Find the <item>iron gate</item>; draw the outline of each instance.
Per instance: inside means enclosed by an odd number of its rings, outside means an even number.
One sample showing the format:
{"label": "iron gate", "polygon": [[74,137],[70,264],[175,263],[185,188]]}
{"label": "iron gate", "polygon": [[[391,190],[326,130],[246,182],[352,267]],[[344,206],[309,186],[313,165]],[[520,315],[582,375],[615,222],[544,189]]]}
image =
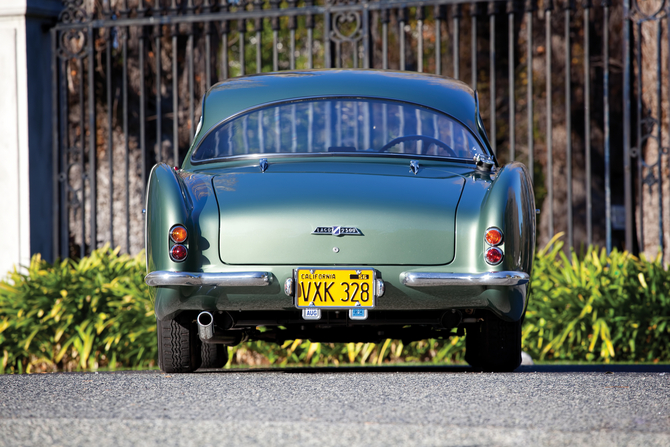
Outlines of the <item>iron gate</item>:
{"label": "iron gate", "polygon": [[493,146],[502,161],[519,160],[531,167],[541,210],[540,239],[546,241],[557,231],[565,231],[568,245],[577,247],[592,243],[654,254],[656,250],[667,251],[665,234],[670,234],[668,197],[669,91],[670,66],[667,0],[610,2],[537,0],[473,2],[451,0],[154,0],[114,1],[64,0],[64,10],[52,31],[53,69],[54,252],[62,257],[82,256],[106,242],[135,254],[143,247],[143,200],[147,174],[154,162],[180,163],[192,140],[201,96],[216,81],[253,72],[342,67],[383,68],[435,73],[460,79],[479,90],[483,112]]}

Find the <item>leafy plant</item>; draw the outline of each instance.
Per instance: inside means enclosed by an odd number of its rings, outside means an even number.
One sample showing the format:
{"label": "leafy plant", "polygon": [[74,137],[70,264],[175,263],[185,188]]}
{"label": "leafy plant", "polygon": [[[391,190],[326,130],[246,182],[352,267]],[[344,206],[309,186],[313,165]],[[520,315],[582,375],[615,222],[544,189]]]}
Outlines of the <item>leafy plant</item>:
{"label": "leafy plant", "polygon": [[537,254],[532,277],[532,294],[523,329],[524,348],[536,359],[550,359],[600,361],[670,361],[670,273],[662,265],[660,255],[653,261],[648,261],[643,257],[639,259],[627,252],[612,251],[608,257],[604,249],[589,247],[581,260],[574,252],[569,259],[562,250],[563,242],[559,240],[562,234],[558,234]]}
{"label": "leafy plant", "polygon": [[[79,261],[66,260],[51,264],[35,255],[25,273],[14,270],[0,285],[0,372],[65,371],[104,368],[143,368],[156,366],[157,351],[153,307],[144,279],[145,269],[143,254],[133,258],[105,246]],[[670,361],[670,273],[663,266],[659,257],[652,261],[614,250],[608,257],[603,249],[591,246],[581,258],[572,252],[570,258],[564,254],[560,233],[544,248],[537,253],[531,283],[531,295],[522,333],[524,348],[534,359],[577,361]],[[230,360],[228,365],[340,365],[349,364],[378,365],[386,363],[439,363],[462,362],[465,349],[463,336],[444,340],[425,340],[404,345],[400,340],[386,340],[381,343],[313,343],[307,340],[292,340],[280,345],[256,341],[229,348]]]}
{"label": "leafy plant", "polygon": [[37,255],[33,257],[26,273],[11,272],[7,280],[0,283],[0,372],[29,372],[39,370],[63,370],[150,366],[155,363],[156,351],[155,319],[144,281],[144,262],[142,253],[134,258],[121,254],[107,246],[78,261],[68,260],[50,264]]}

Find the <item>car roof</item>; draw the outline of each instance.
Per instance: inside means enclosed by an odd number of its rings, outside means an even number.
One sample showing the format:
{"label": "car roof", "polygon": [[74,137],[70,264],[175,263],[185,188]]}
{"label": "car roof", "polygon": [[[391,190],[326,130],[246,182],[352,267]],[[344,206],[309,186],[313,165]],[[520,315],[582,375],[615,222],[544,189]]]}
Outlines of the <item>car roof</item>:
{"label": "car roof", "polygon": [[408,102],[429,107],[450,115],[469,127],[474,133],[478,134],[475,120],[477,111],[473,90],[465,83],[448,77],[412,72],[381,70],[339,69],[289,71],[261,74],[232,78],[212,86],[205,96],[203,103],[203,118],[202,126],[195,138],[193,148],[210,129],[228,118],[245,111],[265,104],[286,101],[299,98],[313,98],[333,96],[347,96],[377,98]]}

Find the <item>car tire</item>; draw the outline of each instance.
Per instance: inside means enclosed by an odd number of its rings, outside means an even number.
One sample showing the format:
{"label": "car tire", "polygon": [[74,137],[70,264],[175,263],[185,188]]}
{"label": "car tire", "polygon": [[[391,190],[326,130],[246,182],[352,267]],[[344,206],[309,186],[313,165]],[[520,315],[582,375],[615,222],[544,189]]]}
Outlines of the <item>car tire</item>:
{"label": "car tire", "polygon": [[228,350],[226,345],[221,344],[201,343],[201,357],[202,361],[200,366],[201,370],[205,368],[210,369],[220,369],[224,367],[228,361]]}
{"label": "car tire", "polygon": [[492,314],[487,314],[480,323],[467,328],[466,337],[466,349],[465,360],[474,368],[494,372],[510,372],[518,368],[521,363],[521,328],[523,319],[516,322],[503,321]]}
{"label": "car tire", "polygon": [[195,371],[199,367],[200,361],[199,351],[196,340],[197,334],[191,324],[172,319],[157,320],[158,352],[158,357],[159,368],[166,373],[187,373]]}

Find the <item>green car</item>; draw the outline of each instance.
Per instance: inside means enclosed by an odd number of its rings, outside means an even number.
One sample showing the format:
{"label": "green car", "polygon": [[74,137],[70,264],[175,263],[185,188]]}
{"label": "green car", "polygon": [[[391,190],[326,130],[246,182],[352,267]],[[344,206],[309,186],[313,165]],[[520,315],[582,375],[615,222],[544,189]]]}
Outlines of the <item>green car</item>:
{"label": "green car", "polygon": [[194,141],[180,170],[161,163],[153,167],[148,183],[146,211],[147,282],[154,300],[158,334],[159,367],[166,372],[191,372],[199,368],[221,368],[227,361],[227,347],[250,339],[279,343],[298,338],[321,342],[378,342],[388,338],[410,341],[466,334],[466,360],[477,370],[512,371],[521,363],[521,324],[526,310],[536,233],[534,195],[527,167],[515,162],[499,168],[483,127],[476,93],[464,83],[444,77],[416,73],[372,70],[320,70],[263,74],[230,79],[212,87],[205,96]]}

